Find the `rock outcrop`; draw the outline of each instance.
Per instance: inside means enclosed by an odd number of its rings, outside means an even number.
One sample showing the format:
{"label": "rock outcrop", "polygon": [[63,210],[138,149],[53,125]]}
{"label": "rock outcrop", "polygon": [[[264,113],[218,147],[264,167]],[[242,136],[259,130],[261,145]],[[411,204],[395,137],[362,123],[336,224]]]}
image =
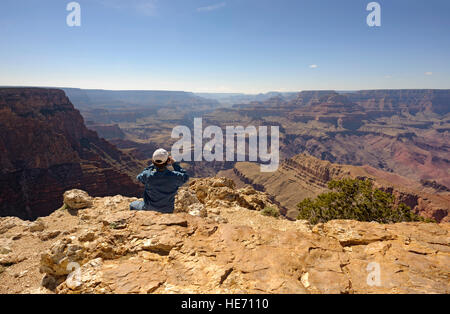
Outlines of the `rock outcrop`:
{"label": "rock outcrop", "polygon": [[[14,218],[0,218],[0,265],[2,265],[0,293],[153,293],[157,294],[168,293],[450,293],[450,249],[449,224],[404,223],[391,225],[350,221],[332,221],[314,226],[302,221],[291,221],[264,216],[255,209],[262,208],[255,205],[267,202],[266,196],[248,187],[237,191],[229,180],[216,178],[195,181],[178,195],[177,206],[181,213],[165,215],[153,212],[129,212],[129,202],[136,200],[119,196],[93,199],[91,207],[77,211],[59,210],[41,220],[45,228],[32,234],[29,230],[30,223]],[[201,217],[184,213],[194,204],[203,204],[203,213]]]}
{"label": "rock outcrop", "polygon": [[62,205],[62,195],[64,191],[76,188],[82,188],[94,196],[101,196],[121,194],[131,196],[138,196],[141,192],[141,187],[131,179],[136,175],[142,166],[132,158],[104,140],[99,138],[96,133],[87,129],[80,114],[61,90],[32,88],[0,88],[0,95],[0,185],[0,216],[16,216],[26,219],[35,219],[49,214]]}
{"label": "rock outcrop", "polygon": [[191,181],[188,187],[181,188],[176,198],[175,207],[175,212],[186,212],[195,216],[208,217],[207,207],[210,213],[219,214],[220,212],[218,209],[222,207],[233,207],[237,206],[251,210],[257,211],[261,211],[268,207],[278,208],[266,193],[259,192],[249,186],[237,190],[234,181],[228,178],[208,178],[204,179],[195,179]]}
{"label": "rock outcrop", "polygon": [[120,140],[125,139],[126,136],[124,132],[120,129],[119,125],[115,124],[89,124],[88,122],[87,126],[89,129],[95,131],[101,137],[107,140],[119,139]]}

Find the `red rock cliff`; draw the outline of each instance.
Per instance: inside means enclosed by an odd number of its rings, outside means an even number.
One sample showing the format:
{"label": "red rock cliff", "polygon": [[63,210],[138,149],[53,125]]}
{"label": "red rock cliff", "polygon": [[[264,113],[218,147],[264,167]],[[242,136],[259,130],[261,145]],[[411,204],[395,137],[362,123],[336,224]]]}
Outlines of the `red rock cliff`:
{"label": "red rock cliff", "polygon": [[80,114],[73,106],[63,91],[54,89],[22,88],[1,88],[0,93],[0,173],[0,216],[16,216],[27,219],[32,219],[49,214],[62,205],[62,194],[66,189],[81,187],[96,196],[103,196],[119,194],[130,196],[139,196],[142,188],[131,179],[139,171],[140,165],[129,156],[121,152],[108,142],[98,137],[97,133],[87,129]]}

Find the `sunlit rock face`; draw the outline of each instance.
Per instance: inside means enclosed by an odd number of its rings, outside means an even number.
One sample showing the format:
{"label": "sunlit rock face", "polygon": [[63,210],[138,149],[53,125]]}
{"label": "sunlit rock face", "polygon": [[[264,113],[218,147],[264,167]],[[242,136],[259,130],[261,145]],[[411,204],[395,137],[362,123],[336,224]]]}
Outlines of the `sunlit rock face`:
{"label": "sunlit rock face", "polygon": [[448,189],[450,185],[450,177],[448,171],[450,164],[450,154],[447,147],[450,140],[450,132],[448,115],[450,108],[450,90],[371,90],[345,93],[330,91],[304,91],[298,94],[297,98],[290,100],[280,97],[275,97],[266,101],[234,106],[234,109],[224,109],[204,115],[204,124],[219,125],[223,127],[231,123],[235,125],[280,125],[280,149],[282,158],[290,158],[301,153],[306,153],[315,157],[335,163],[359,166],[367,165],[403,176],[418,182],[423,181],[434,181]]}
{"label": "sunlit rock face", "polygon": [[427,218],[431,218],[439,222],[450,222],[450,194],[444,186],[431,182],[418,182],[394,173],[384,171],[367,165],[363,166],[342,165],[322,160],[306,154],[299,154],[282,162],[278,170],[273,173],[261,173],[257,164],[245,162],[235,164],[233,169],[219,172],[219,174],[232,179],[239,185],[248,184],[260,191],[264,191],[273,196],[273,200],[284,208],[282,212],[294,220],[298,215],[297,204],[307,198],[315,198],[320,194],[328,191],[328,183],[332,180],[339,180],[345,178],[351,178],[370,179],[374,181],[376,187],[395,196],[397,203],[404,203],[411,208],[414,212]]}

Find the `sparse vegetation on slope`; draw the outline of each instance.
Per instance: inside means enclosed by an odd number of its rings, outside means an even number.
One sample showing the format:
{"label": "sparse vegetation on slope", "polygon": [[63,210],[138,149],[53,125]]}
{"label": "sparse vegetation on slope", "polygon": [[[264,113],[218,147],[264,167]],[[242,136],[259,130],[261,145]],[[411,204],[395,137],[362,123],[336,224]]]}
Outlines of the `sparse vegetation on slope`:
{"label": "sparse vegetation on slope", "polygon": [[274,217],[276,218],[280,217],[280,215],[279,210],[273,207],[265,207],[262,211],[261,213],[266,216]]}
{"label": "sparse vegetation on slope", "polygon": [[328,187],[332,192],[322,193],[315,199],[307,198],[298,204],[299,213],[298,220],[308,220],[311,224],[324,223],[336,219],[346,219],[369,222],[374,221],[380,223],[392,223],[418,221],[423,221],[425,219],[413,213],[409,207],[402,203],[396,205],[394,196],[378,189],[375,189],[371,180],[347,179],[329,181]]}

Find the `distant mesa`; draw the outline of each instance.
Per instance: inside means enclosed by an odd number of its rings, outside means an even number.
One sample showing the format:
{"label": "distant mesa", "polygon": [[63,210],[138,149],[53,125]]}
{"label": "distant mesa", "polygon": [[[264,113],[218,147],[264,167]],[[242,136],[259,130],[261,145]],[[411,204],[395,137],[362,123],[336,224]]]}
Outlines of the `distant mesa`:
{"label": "distant mesa", "polygon": [[279,125],[282,134],[281,139],[282,158],[290,158],[300,153],[305,153],[334,163],[356,165],[368,165],[409,178],[417,182],[421,180],[431,180],[446,186],[450,186],[450,177],[448,171],[450,167],[450,155],[447,148],[450,141],[450,122],[449,118],[450,108],[450,90],[368,90],[351,92],[319,91],[304,91],[298,94],[296,98],[289,100],[282,97],[274,97],[266,101],[236,105],[231,109],[220,109],[205,115],[204,119],[212,124],[225,126],[232,119],[234,124],[251,125]]}

